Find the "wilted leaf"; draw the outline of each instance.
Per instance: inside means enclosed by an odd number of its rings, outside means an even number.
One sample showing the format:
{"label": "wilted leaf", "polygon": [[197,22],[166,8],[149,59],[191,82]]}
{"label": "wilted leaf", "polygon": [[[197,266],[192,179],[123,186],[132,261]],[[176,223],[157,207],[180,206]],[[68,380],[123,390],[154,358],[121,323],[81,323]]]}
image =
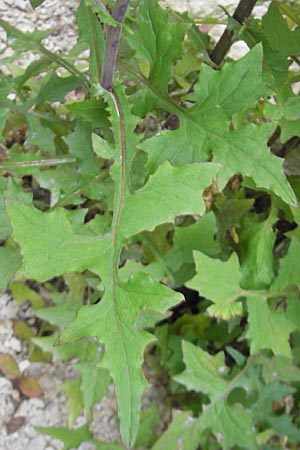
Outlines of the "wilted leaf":
{"label": "wilted leaf", "polygon": [[[183,40],[185,32],[187,28],[186,24],[172,24],[169,19],[168,12],[160,8],[158,4],[151,0],[145,0],[140,5],[137,22],[137,28],[133,34],[129,37],[128,41],[130,45],[136,52],[137,59],[146,64],[144,72],[154,90],[157,90],[164,95],[167,95],[167,89],[171,76],[174,63],[179,59],[183,51]],[[134,111],[139,115],[143,116],[154,108],[158,102],[158,98],[154,97],[150,89],[145,91],[139,91],[134,100]]]}
{"label": "wilted leaf", "polygon": [[4,374],[6,378],[13,380],[21,376],[21,373],[17,364],[12,356],[7,354],[0,354],[0,369],[3,374]]}
{"label": "wilted leaf", "polygon": [[24,321],[16,319],[14,319],[13,322],[14,334],[18,339],[26,341],[30,340],[31,337],[34,336],[34,332],[33,331],[28,324]]}
{"label": "wilted leaf", "polygon": [[20,391],[21,391],[23,395],[29,398],[40,397],[43,393],[42,389],[39,382],[37,378],[26,376],[22,376],[18,384],[18,387]]}

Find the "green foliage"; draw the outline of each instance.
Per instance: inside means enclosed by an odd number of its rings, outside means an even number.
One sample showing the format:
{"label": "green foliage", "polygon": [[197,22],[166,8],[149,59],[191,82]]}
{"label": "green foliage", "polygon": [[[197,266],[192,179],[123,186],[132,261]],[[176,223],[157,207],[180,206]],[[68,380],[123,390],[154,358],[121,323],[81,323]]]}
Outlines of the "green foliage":
{"label": "green foliage", "polygon": [[[76,377],[61,384],[70,407],[68,428],[38,428],[63,442],[66,449],[78,448],[82,442],[91,442],[100,449],[182,449],[186,450],[299,448],[300,301],[299,296],[299,172],[298,167],[300,130],[299,97],[295,83],[299,81],[299,69],[291,66],[292,61],[299,65],[299,7],[273,0],[262,19],[250,19],[235,35],[247,43],[250,51],[238,61],[225,60],[219,68],[208,58],[213,45],[208,35],[199,31],[194,19],[161,8],[156,1],[131,2],[124,26],[113,89],[107,92],[100,85],[102,61],[109,29],[118,25],[101,2],[81,0],[77,13],[78,40],[67,56],[49,51],[43,44],[46,32],[23,33],[2,20],[12,52],[0,68],[0,132],[2,136],[0,170],[0,291],[8,287],[18,302],[30,301],[46,332],[36,336],[26,329],[26,339],[30,341],[32,357],[66,361],[75,359]],[[88,427],[73,428],[82,409],[90,422],[93,417],[93,406],[104,398],[111,380],[115,386],[122,444],[97,442]],[[141,410],[141,397],[148,384],[148,370],[162,383],[165,417],[170,417],[163,433],[157,407]],[[37,57],[23,70],[17,62],[29,50]],[[42,284],[47,302],[37,291]],[[33,8],[44,2],[31,0]]]}

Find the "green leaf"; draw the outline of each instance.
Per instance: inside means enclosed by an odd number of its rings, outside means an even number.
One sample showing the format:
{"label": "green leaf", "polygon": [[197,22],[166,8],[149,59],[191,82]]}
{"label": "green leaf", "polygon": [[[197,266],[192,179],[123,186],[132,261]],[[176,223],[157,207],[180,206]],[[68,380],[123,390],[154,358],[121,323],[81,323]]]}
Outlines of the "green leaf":
{"label": "green leaf", "polygon": [[51,102],[60,101],[64,100],[65,95],[74,90],[82,84],[82,80],[75,76],[67,76],[63,77],[59,76],[54,72],[53,72],[47,82],[43,84],[39,92],[36,102],[41,103],[45,101]]}
{"label": "green leaf", "polygon": [[0,240],[2,241],[4,240],[10,235],[11,231],[11,227],[5,209],[5,197],[4,192],[6,188],[6,186],[7,180],[4,178],[0,178]]}
{"label": "green leaf", "polygon": [[298,52],[299,50],[299,44],[300,32],[299,28],[292,31],[288,26],[287,22],[282,16],[276,3],[271,3],[268,9],[267,14],[263,17],[262,22],[262,29],[267,39],[271,49],[280,53],[280,54],[288,56]]}
{"label": "green leaf", "polygon": [[194,261],[193,256],[193,250],[197,250],[211,257],[215,257],[219,255],[221,250],[215,238],[216,231],[216,221],[215,216],[212,212],[207,214],[206,214],[193,224],[187,227],[179,227],[175,228],[174,239],[173,237],[174,247],[174,252],[170,252],[170,263],[175,264],[171,261],[174,257],[173,253],[175,253],[181,264],[183,261],[191,263]]}
{"label": "green leaf", "polygon": [[28,126],[29,126],[27,135],[26,144],[28,146],[37,146],[41,151],[46,152],[51,154],[55,154],[56,152],[55,142],[54,142],[56,135],[49,127],[42,126],[40,119],[34,116],[27,117]]}
{"label": "green leaf", "polygon": [[136,447],[148,447],[156,440],[156,436],[154,433],[154,428],[159,426],[161,420],[158,409],[156,405],[152,405],[151,407],[146,409],[141,412],[141,416],[139,428],[137,437],[136,442]]}
{"label": "green leaf", "polygon": [[5,200],[11,199],[20,201],[21,203],[30,204],[32,203],[32,195],[24,192],[19,185],[15,180],[11,178],[8,179],[0,177],[0,240],[5,240],[11,233],[12,229],[6,211],[5,204]]}
{"label": "green leaf", "polygon": [[76,116],[85,120],[91,122],[92,129],[102,128],[106,129],[110,127],[110,123],[108,117],[108,113],[106,110],[106,106],[102,98],[94,98],[72,103],[68,103],[66,106],[67,110]]}
{"label": "green leaf", "polygon": [[41,5],[45,0],[30,0],[31,5],[34,9],[35,8]]}
{"label": "green leaf", "polygon": [[250,350],[252,355],[253,355],[264,349],[271,349],[275,355],[280,355],[291,359],[291,350],[289,342],[290,333],[295,329],[295,324],[286,317],[284,312],[271,311],[267,299],[260,297],[252,296],[247,299],[247,306],[249,315],[248,320],[249,324],[249,328],[246,335],[250,342]]}
{"label": "green leaf", "polygon": [[[168,12],[160,7],[157,2],[150,0],[144,0],[140,5],[137,20],[137,27],[134,33],[127,39],[130,45],[136,52],[136,57],[140,59],[143,64],[147,63],[146,68],[147,73],[146,75],[153,88],[164,95],[167,95],[168,84],[171,78],[173,65],[179,59],[183,52],[183,45],[184,35],[187,28],[186,24],[174,23],[170,22]],[[138,91],[134,103],[134,110],[138,115],[143,116],[157,105],[158,99],[149,91]]]}
{"label": "green leaf", "polygon": [[[195,86],[196,105],[182,111],[179,107],[173,108],[171,112],[179,116],[180,127],[173,131],[163,131],[153,139],[148,139],[143,143],[142,148],[149,153],[149,167],[152,172],[163,160],[168,159],[174,164],[183,164],[188,162],[205,161],[214,147],[222,145],[224,155],[236,147],[231,141],[232,136],[236,136],[234,132],[229,132],[230,119],[232,114],[252,106],[265,91],[261,81],[261,72],[262,52],[261,47],[258,46],[239,61],[225,65],[222,70],[216,71],[203,64],[199,79]],[[168,105],[164,102],[162,106],[168,109]],[[245,148],[241,152],[245,152]]]}
{"label": "green leaf", "polygon": [[266,357],[262,359],[263,371],[263,376],[267,384],[268,384],[276,380],[279,380],[287,383],[296,382],[299,380],[300,374],[300,369],[294,365],[290,359],[284,357],[280,356],[274,356],[271,358],[266,358]]}
{"label": "green leaf", "polygon": [[41,41],[47,37],[51,34],[51,30],[42,31],[36,30],[30,33],[25,33],[17,29],[12,26],[7,22],[3,20],[0,20],[0,24],[6,32],[8,42],[15,51],[18,52],[31,51],[35,53],[41,51]]}
{"label": "green leaf", "polygon": [[251,414],[240,405],[234,405],[230,406],[220,401],[211,406],[204,414],[202,421],[202,428],[211,428],[217,436],[220,443],[223,449],[229,450],[238,445],[239,446],[251,450],[257,450],[258,448],[256,440],[256,435]]}
{"label": "green leaf", "polygon": [[16,271],[20,268],[21,264],[21,258],[17,249],[16,246],[9,247],[7,246],[5,247],[0,247],[0,292],[7,288]]}
{"label": "green leaf", "polygon": [[72,225],[64,209],[57,209],[47,213],[42,212],[17,202],[7,202],[7,210],[13,225],[13,235],[15,240],[21,244],[21,253],[23,257],[23,262],[22,267],[18,273],[20,278],[33,278],[39,281],[44,281],[55,276],[71,272],[81,271],[92,266],[94,262],[101,261],[103,254],[107,251],[110,246],[110,240],[95,236],[86,234],[82,235],[74,232]]}
{"label": "green leaf", "polygon": [[212,402],[218,400],[226,390],[228,386],[228,382],[222,377],[222,373],[226,372],[226,369],[224,361],[224,354],[221,352],[214,356],[209,355],[208,353],[186,341],[183,341],[182,345],[184,357],[184,361],[187,369],[180,374],[175,376],[174,379],[180,383],[185,385],[188,389],[202,392],[209,395]]}
{"label": "green leaf", "polygon": [[184,340],[182,346],[186,368],[184,372],[174,377],[175,380],[189,388],[199,392],[203,392],[209,395],[211,402],[205,409],[197,420],[198,426],[203,430],[207,428],[211,429],[218,437],[218,441],[224,449],[228,450],[238,445],[248,449],[258,449],[251,416],[241,405],[229,405],[226,398],[230,391],[235,386],[221,376],[225,368],[224,361],[224,357],[220,352],[217,356],[212,356],[198,347]]}
{"label": "green leaf", "polygon": [[[125,442],[133,442],[137,430],[140,405],[140,396],[147,384],[141,372],[141,368],[143,357],[144,347],[153,340],[153,336],[141,329],[138,324],[142,315],[149,311],[156,311],[161,314],[181,299],[180,295],[153,281],[141,272],[124,283],[119,282],[106,286],[105,296],[99,304],[81,308],[72,324],[65,329],[61,339],[65,341],[77,339],[83,336],[96,337],[105,344],[105,353],[101,363],[101,367],[107,367],[114,380],[118,402],[122,436]],[[110,300],[114,298],[114,303]]]}
{"label": "green leaf", "polygon": [[287,77],[287,72],[292,60],[287,57],[295,55],[299,52],[299,44],[300,32],[299,28],[291,29],[286,21],[280,13],[279,6],[275,2],[271,2],[267,12],[263,17],[261,23],[257,20],[252,22],[250,32],[244,33],[244,38],[251,49],[256,42],[262,42],[264,51],[264,68],[263,75],[267,83],[276,93],[280,103],[282,99],[282,87]]}
{"label": "green leaf", "polygon": [[259,222],[256,215],[252,215],[244,218],[239,236],[239,246],[241,257],[241,264],[242,278],[240,283],[243,288],[251,290],[262,289],[269,287],[274,277],[274,262],[273,247],[275,242],[276,236],[272,229],[272,224],[275,218],[271,215],[267,220]]}
{"label": "green leaf", "polygon": [[278,275],[274,281],[270,289],[272,291],[280,291],[287,287],[300,286],[300,276],[298,268],[300,249],[300,243],[298,239],[294,237],[291,241],[287,254],[280,262],[280,269]]}
{"label": "green leaf", "polygon": [[[93,420],[92,419],[92,407],[97,403],[101,401],[103,397],[107,394],[110,381],[109,373],[106,369],[95,367],[95,362],[91,362],[83,361],[85,362],[77,363],[75,367],[81,375],[81,383],[80,387],[82,392],[83,398],[83,404],[89,421]],[[72,345],[79,344],[77,343]]]}
{"label": "green leaf", "polygon": [[194,278],[186,284],[187,286],[198,291],[201,295],[214,302],[215,304],[209,307],[208,311],[211,315],[229,320],[233,315],[241,315],[243,310],[241,303],[236,302],[240,297],[245,295],[245,291],[242,290],[239,283],[240,275],[238,259],[236,254],[232,254],[229,260],[225,262],[215,259],[210,258],[203,254],[195,251],[194,255],[196,266],[196,274]]}
{"label": "green leaf", "polygon": [[89,72],[91,76],[91,80],[92,84],[100,83],[99,82],[101,75],[101,65],[104,49],[104,41],[103,32],[99,24],[97,17],[94,13],[89,1],[87,0],[81,0],[80,4],[77,10],[77,20],[79,28],[79,38],[76,44],[87,43],[90,51],[89,66]]}
{"label": "green leaf", "polygon": [[268,420],[271,426],[275,428],[278,432],[282,440],[283,439],[287,437],[288,437],[290,441],[294,442],[298,445],[300,438],[300,432],[299,428],[292,423],[292,417],[289,416],[284,414],[284,415],[269,417]]}
{"label": "green leaf", "polygon": [[44,301],[42,297],[34,290],[30,288],[25,284],[21,282],[13,282],[10,286],[10,290],[14,299],[19,303],[21,304],[26,301],[30,301],[31,305],[32,305],[33,309],[38,309],[43,307],[44,305]]}
{"label": "green leaf", "polygon": [[[166,222],[172,222],[175,216],[179,215],[196,213],[201,214],[204,212],[204,203],[196,193],[199,192],[209,185],[219,166],[211,163],[203,164],[196,164],[177,167],[172,167],[167,161],[158,168],[158,169],[149,179],[145,186],[126,198],[124,204],[124,209],[121,221],[122,233],[127,237],[145,229],[152,230],[159,224]],[[139,212],[143,208],[144,214],[140,216]],[[159,203],[161,208],[156,208]],[[134,221],[129,219],[134,216]],[[189,180],[188,184],[185,180]]]}
{"label": "green leaf", "polygon": [[64,444],[65,450],[70,450],[79,447],[82,442],[90,441],[92,438],[92,434],[87,425],[85,425],[76,429],[69,429],[61,427],[35,427],[37,431],[52,437],[52,438],[61,440]]}
{"label": "green leaf", "polygon": [[[160,223],[173,222],[175,216],[185,214],[200,214],[204,212],[204,203],[200,193],[210,184],[219,166],[211,163],[172,167],[167,161],[153,174],[142,188],[132,193],[130,187],[130,171],[133,158],[136,152],[135,147],[138,138],[134,133],[136,119],[132,116],[127,102],[121,89],[116,87],[117,97],[113,99],[111,94],[107,92],[106,98],[110,105],[116,147],[123,156],[122,164],[116,162],[110,169],[116,184],[116,189],[112,229],[103,237],[94,236],[83,224],[80,233],[76,232],[67,212],[59,209],[44,213],[10,201],[7,206],[13,229],[13,238],[20,244],[23,257],[23,266],[18,275],[43,281],[63,273],[82,271],[88,268],[100,276],[105,286],[105,294],[101,302],[93,306],[85,306],[79,310],[77,317],[64,331],[61,340],[65,343],[85,336],[96,337],[105,345],[105,354],[101,364],[108,368],[115,384],[119,410],[121,431],[125,445],[133,445],[138,427],[141,395],[146,385],[141,369],[144,348],[154,337],[142,329],[145,324],[153,326],[156,320],[163,318],[166,310],[181,300],[181,295],[170,290],[140,273],[123,283],[119,279],[118,270],[121,248],[125,239],[145,229],[151,230]],[[90,177],[95,168],[90,138],[90,127],[81,121],[75,131],[68,139],[71,152],[79,159],[79,169],[84,176]],[[87,148],[88,153],[82,154],[82,148]]]}
{"label": "green leaf", "polygon": [[216,200],[215,205],[216,207],[215,212],[217,223],[217,231],[216,235],[221,247],[224,254],[229,256],[230,252],[229,246],[232,247],[232,232],[236,232],[237,229],[241,228],[241,223],[242,219],[249,211],[253,205],[254,201],[253,199],[237,198],[229,198],[221,196]]}
{"label": "green leaf", "polygon": [[197,424],[196,420],[191,415],[189,412],[178,412],[173,415],[173,419],[168,428],[157,441],[151,450],[195,450],[197,447],[201,439],[201,429]]}
{"label": "green leaf", "polygon": [[67,400],[69,412],[69,417],[68,424],[69,428],[72,428],[80,412],[83,408],[83,398],[82,393],[80,389],[80,378],[70,379],[66,381],[60,385],[64,391],[67,397]]}
{"label": "green leaf", "polygon": [[99,170],[96,164],[95,157],[93,150],[91,138],[91,125],[80,118],[77,122],[75,131],[65,139],[66,142],[69,147],[70,153],[71,155],[76,157],[78,166],[79,172],[82,176],[83,181],[86,182],[92,179],[97,175]]}
{"label": "green leaf", "polygon": [[167,159],[173,164],[178,165],[198,161],[206,161],[213,152],[214,161],[222,164],[217,177],[219,189],[222,189],[231,176],[238,173],[251,177],[259,187],[273,191],[288,203],[295,204],[295,196],[283,173],[280,160],[271,154],[266,143],[273,129],[268,125],[255,126],[251,124],[242,127],[237,130],[229,130],[231,115],[247,108],[255,103],[265,92],[261,79],[262,48],[258,46],[240,60],[227,65],[220,71],[215,71],[207,66],[203,66],[199,80],[195,87],[196,105],[184,110],[173,106],[167,101],[162,101],[161,105],[178,116],[180,124],[179,129],[172,131],[164,131],[154,137],[143,142],[141,148],[149,154],[148,167],[151,173],[163,161]]}

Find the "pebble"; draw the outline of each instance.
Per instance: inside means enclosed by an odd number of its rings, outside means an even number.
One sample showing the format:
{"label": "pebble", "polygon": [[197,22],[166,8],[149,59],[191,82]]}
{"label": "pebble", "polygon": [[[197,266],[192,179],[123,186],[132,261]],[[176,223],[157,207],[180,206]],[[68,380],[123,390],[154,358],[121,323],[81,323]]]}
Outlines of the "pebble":
{"label": "pebble", "polygon": [[46,439],[43,435],[39,435],[37,436],[28,442],[26,450],[34,450],[43,449],[46,447],[47,443]]}

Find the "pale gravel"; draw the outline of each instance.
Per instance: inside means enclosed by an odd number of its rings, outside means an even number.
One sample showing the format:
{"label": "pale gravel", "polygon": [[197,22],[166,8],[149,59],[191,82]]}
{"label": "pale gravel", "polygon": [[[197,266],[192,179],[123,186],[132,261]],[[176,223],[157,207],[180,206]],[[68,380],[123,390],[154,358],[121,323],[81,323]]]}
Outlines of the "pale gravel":
{"label": "pale gravel", "polygon": [[[68,417],[65,396],[58,386],[61,382],[69,377],[73,370],[70,365],[56,362],[49,364],[28,362],[28,346],[13,336],[13,320],[20,312],[20,306],[9,295],[3,294],[0,298],[0,353],[7,353],[13,355],[20,367],[28,375],[35,375],[39,380],[44,392],[40,398],[32,399],[25,399],[21,397],[11,382],[4,377],[0,377],[0,450],[58,450],[62,447],[60,441],[52,439],[36,432],[34,426],[66,426]],[[0,17],[26,32],[32,31],[36,28],[43,29],[54,29],[53,34],[44,41],[45,46],[51,50],[59,50],[66,53],[76,42],[77,32],[75,20],[75,12],[79,1],[47,0],[41,6],[34,10],[30,6],[29,0],[0,0]],[[109,395],[105,397],[101,403],[95,406],[92,427],[95,438],[110,441],[119,440],[117,409],[113,388],[111,386]],[[229,0],[166,0],[161,2],[180,11],[187,10],[193,15],[203,18],[212,13],[218,12],[223,15],[218,5],[229,7],[232,12],[232,5],[238,4]],[[26,423],[16,432],[9,434],[5,425],[12,417],[22,417],[26,417]],[[236,43],[231,52],[233,58],[240,58],[248,49],[244,44]],[[145,395],[144,402],[159,401],[159,392],[153,389]],[[4,32],[0,29],[0,51],[4,52],[1,57],[10,55],[9,50],[5,50],[6,45]],[[220,25],[213,28],[210,32],[216,40],[222,33],[224,26]],[[255,15],[260,16],[266,11],[267,1],[262,5],[255,8]],[[75,425],[80,426],[86,422],[84,415],[80,415]],[[91,445],[83,443],[79,450],[93,450]],[[27,54],[25,64],[32,60],[32,55]]]}

